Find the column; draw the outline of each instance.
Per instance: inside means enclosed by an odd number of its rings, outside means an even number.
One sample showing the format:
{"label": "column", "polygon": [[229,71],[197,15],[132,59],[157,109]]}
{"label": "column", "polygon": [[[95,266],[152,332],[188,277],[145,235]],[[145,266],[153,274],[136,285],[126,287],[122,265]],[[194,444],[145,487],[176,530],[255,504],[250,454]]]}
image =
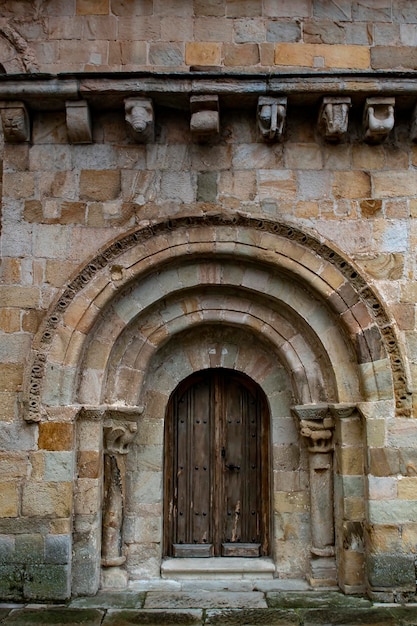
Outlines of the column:
{"label": "column", "polygon": [[317,404],[292,407],[293,411],[300,420],[300,434],[306,438],[309,454],[311,537],[312,541],[311,550],[311,561],[310,584],[314,586],[327,586],[336,584],[335,541],[334,518],[333,444],[334,421],[327,404]]}

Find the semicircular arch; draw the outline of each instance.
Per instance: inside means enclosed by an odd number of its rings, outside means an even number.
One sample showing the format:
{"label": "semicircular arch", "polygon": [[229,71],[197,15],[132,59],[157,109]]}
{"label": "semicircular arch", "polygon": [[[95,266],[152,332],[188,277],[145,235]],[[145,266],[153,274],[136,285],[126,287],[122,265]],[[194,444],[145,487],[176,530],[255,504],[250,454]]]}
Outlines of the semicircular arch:
{"label": "semicircular arch", "polygon": [[[43,404],[54,403],[48,396],[48,390],[57,385],[68,391],[54,402],[76,402],[74,395],[84,356],[99,323],[127,289],[146,283],[146,277],[172,265],[185,268],[198,259],[232,259],[244,266],[246,262],[260,271],[266,267],[270,268],[269,274],[289,278],[300,286],[299,293],[307,286],[309,293],[314,293],[322,308],[334,317],[341,341],[350,345],[347,351],[356,354],[356,364],[362,392],[362,400],[394,398],[394,390],[398,411],[404,415],[409,412],[410,399],[405,368],[394,327],[376,294],[355,269],[340,253],[310,235],[282,223],[239,216],[215,216],[199,218],[180,218],[136,229],[116,240],[97,254],[66,287],[52,307],[44,325],[33,343],[33,358],[26,388],[27,418],[35,422],[41,418]],[[113,328],[113,344],[139,310],[133,299],[136,312],[125,320],[117,313],[117,324]],[[157,292],[149,295],[149,301],[141,302],[144,309],[168,295],[155,283]],[[256,291],[255,286],[240,285],[241,289]],[[296,305],[291,305],[292,311],[297,312]],[[278,299],[271,292],[268,297]]]}

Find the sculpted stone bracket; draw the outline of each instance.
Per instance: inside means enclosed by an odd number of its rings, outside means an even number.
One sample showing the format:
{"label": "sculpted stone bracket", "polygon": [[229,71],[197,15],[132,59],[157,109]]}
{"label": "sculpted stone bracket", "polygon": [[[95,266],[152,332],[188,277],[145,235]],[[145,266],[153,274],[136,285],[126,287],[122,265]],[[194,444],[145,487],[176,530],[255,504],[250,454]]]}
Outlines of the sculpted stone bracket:
{"label": "sculpted stone bracket", "polygon": [[346,136],[348,130],[349,110],[351,103],[351,97],[324,97],[319,112],[318,126],[321,133],[327,141],[336,142],[342,141]]}
{"label": "sculpted stone bracket", "polygon": [[155,124],[153,104],[151,99],[147,98],[129,98],[125,100],[125,118],[131,135],[136,141],[141,143],[148,142],[153,142],[155,137]]}
{"label": "sculpted stone bracket", "polygon": [[210,139],[215,138],[219,135],[220,127],[219,100],[218,95],[202,95],[200,96],[191,96],[190,101],[191,118],[190,123],[190,128],[193,138],[198,142],[204,142]]}
{"label": "sculpted stone bracket", "polygon": [[367,98],[365,103],[363,124],[365,140],[370,143],[375,144],[382,143],[388,136],[391,131],[394,127],[394,116],[395,98],[384,98],[377,97],[373,98]]}
{"label": "sculpted stone bracket", "polygon": [[24,102],[13,101],[9,102],[0,102],[0,111],[4,137],[5,141],[11,143],[18,143],[30,141],[30,118]]}
{"label": "sculpted stone bracket", "polygon": [[81,100],[79,101],[66,101],[66,120],[68,136],[68,139],[71,144],[85,144],[92,143],[92,127],[90,111],[87,101]]}
{"label": "sculpted stone bracket", "polygon": [[282,140],[286,120],[287,98],[285,97],[278,98],[266,97],[262,97],[258,98],[257,113],[258,128],[262,137],[265,141],[270,142]]}

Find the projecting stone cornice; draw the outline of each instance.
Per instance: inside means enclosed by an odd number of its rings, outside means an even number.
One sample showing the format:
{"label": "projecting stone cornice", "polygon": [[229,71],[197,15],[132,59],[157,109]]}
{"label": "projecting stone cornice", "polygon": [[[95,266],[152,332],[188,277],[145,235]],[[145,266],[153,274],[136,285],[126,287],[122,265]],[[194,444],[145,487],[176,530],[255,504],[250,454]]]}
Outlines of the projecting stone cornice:
{"label": "projecting stone cornice", "polygon": [[200,71],[185,73],[104,73],[5,75],[0,75],[0,100],[20,100],[34,110],[64,110],[66,100],[86,100],[92,107],[113,108],[122,105],[127,97],[151,97],[156,104],[189,110],[189,96],[217,94],[221,104],[225,106],[251,107],[260,96],[287,96],[289,106],[306,103],[318,103],[324,96],[351,97],[354,105],[362,105],[367,97],[396,97],[399,108],[411,108],[417,96],[417,72],[368,72],[318,73],[306,72],[294,74],[284,73],[269,74],[260,73],[244,74],[209,71]]}

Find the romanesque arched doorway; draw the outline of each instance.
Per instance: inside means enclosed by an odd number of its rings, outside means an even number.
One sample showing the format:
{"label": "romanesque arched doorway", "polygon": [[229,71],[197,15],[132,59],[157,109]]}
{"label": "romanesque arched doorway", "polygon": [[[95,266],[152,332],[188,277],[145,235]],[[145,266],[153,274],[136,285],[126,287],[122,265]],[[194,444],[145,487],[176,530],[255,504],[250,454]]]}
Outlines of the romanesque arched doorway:
{"label": "romanesque arched doorway", "polygon": [[215,556],[240,556],[255,557],[268,555],[270,549],[269,536],[269,420],[269,414],[266,399],[260,387],[246,375],[228,369],[220,368],[200,371],[190,376],[176,388],[168,403],[165,431],[164,548],[166,556],[188,557]]}

